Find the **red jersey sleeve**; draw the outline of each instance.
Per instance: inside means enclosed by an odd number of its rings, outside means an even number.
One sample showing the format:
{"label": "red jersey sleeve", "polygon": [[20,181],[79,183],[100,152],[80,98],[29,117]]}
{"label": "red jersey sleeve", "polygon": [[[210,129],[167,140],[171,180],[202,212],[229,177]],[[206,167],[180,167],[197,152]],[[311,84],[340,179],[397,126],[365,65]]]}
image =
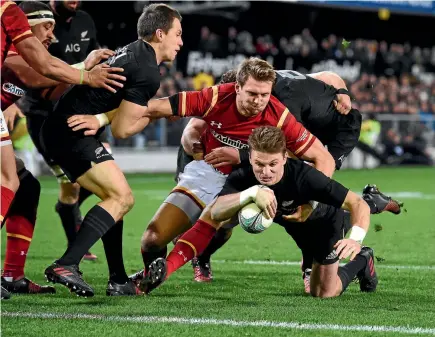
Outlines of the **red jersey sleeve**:
{"label": "red jersey sleeve", "polygon": [[214,85],[213,87],[205,88],[200,91],[195,91],[181,92],[169,98],[171,103],[172,110],[174,115],[182,117],[199,116],[206,116],[216,104],[218,96],[218,87]]}
{"label": "red jersey sleeve", "polygon": [[12,42],[16,44],[29,37],[33,36],[26,16],[18,6],[14,2],[8,1],[2,2],[1,11],[1,20],[7,35]]}
{"label": "red jersey sleeve", "polygon": [[311,146],[317,138],[313,135],[300,123],[296,119],[290,112],[286,109],[281,117],[278,127],[281,127],[286,137],[288,150],[289,150],[298,157],[301,157]]}

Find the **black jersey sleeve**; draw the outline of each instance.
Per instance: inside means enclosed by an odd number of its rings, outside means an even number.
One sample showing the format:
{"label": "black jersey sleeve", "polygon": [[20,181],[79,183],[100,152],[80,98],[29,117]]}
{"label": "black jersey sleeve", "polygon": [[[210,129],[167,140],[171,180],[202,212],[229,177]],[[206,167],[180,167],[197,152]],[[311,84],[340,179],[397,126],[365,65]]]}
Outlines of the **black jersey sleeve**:
{"label": "black jersey sleeve", "polygon": [[296,186],[301,197],[301,200],[313,200],[339,208],[341,207],[349,190],[338,182],[326,176],[321,172],[307,164],[301,163],[304,167],[299,172],[298,177],[296,177]]}
{"label": "black jersey sleeve", "polygon": [[256,183],[255,177],[253,175],[251,167],[244,167],[235,170],[231,172],[226,181],[224,186],[219,195],[222,196],[241,192],[255,185]]}
{"label": "black jersey sleeve", "polygon": [[132,61],[122,66],[126,74],[127,82],[125,92],[123,99],[136,104],[144,106],[148,106],[148,101],[156,94],[160,84],[160,77],[156,73],[154,68],[143,64],[140,65],[136,62]]}

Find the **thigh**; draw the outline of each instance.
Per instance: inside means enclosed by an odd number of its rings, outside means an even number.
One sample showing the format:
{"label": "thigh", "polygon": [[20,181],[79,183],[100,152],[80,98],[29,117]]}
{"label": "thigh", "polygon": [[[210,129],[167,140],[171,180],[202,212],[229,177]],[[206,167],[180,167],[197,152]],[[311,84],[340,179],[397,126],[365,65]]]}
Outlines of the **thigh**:
{"label": "thigh", "polygon": [[[61,121],[54,121],[47,118],[42,127],[40,136],[42,149],[46,155],[56,163],[67,177],[70,182],[74,182],[92,168],[98,164],[108,161],[113,161],[113,157],[107,151],[99,140],[91,136],[83,136],[79,133],[75,133],[69,130],[65,122]],[[108,165],[118,172],[117,165]],[[99,179],[97,176],[93,178]]]}
{"label": "thigh", "polygon": [[103,200],[109,198],[119,199],[132,191],[123,173],[113,159],[109,161],[106,161],[95,164],[83,174],[77,178],[78,184],[93,193]]}
{"label": "thigh", "polygon": [[171,192],[165,202],[170,203],[182,209],[188,216],[192,223],[196,222],[203,209],[212,202],[222,189],[227,176],[217,172],[214,168],[202,161],[192,161],[184,168],[184,172],[179,174],[179,180],[177,185]]}
{"label": "thigh", "polygon": [[334,135],[330,141],[326,142],[327,147],[329,152],[330,152],[336,163],[336,168],[339,170],[344,160],[353,150],[357,145],[360,134],[362,117],[358,110],[352,109],[348,115],[340,115],[336,131]]}
{"label": "thigh", "polygon": [[168,203],[163,203],[156,212],[149,224],[147,230],[144,234],[144,240],[147,241],[147,238],[152,238],[155,244],[159,246],[164,246],[171,242],[174,238],[188,230],[192,225],[186,213],[175,205]]}

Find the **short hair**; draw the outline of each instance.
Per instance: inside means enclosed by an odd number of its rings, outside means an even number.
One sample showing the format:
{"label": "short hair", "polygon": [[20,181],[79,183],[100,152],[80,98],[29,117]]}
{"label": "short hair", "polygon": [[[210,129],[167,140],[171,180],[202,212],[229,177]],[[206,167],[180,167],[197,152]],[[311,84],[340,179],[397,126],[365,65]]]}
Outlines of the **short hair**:
{"label": "short hair", "polygon": [[242,86],[246,83],[249,77],[251,77],[258,81],[264,82],[269,81],[274,83],[276,79],[276,74],[272,66],[267,61],[254,57],[252,57],[243,61],[238,68],[237,72],[236,79],[239,85]]}
{"label": "short hair", "polygon": [[138,36],[146,41],[150,41],[153,37],[157,29],[161,29],[166,33],[171,29],[174,19],[182,20],[180,13],[175,9],[165,4],[160,3],[158,4],[151,4],[143,8],[143,12],[138,20],[137,27],[137,32]]}
{"label": "short hair", "polygon": [[237,80],[237,69],[231,69],[233,70],[229,70],[222,75],[220,80],[219,84],[222,84],[236,82]]}
{"label": "short hair", "polygon": [[270,126],[260,126],[262,127],[255,128],[249,137],[248,142],[251,151],[254,150],[260,152],[273,154],[280,153],[285,154],[287,150],[286,138],[282,130],[276,127]]}

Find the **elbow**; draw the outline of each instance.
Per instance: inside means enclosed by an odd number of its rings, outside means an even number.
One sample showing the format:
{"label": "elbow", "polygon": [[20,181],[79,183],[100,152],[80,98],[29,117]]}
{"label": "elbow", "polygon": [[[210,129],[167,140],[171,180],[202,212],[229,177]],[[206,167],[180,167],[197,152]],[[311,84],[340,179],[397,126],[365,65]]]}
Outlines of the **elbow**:
{"label": "elbow", "polygon": [[111,129],[113,137],[117,139],[125,139],[131,136],[131,134],[126,130],[121,129],[112,124]]}

